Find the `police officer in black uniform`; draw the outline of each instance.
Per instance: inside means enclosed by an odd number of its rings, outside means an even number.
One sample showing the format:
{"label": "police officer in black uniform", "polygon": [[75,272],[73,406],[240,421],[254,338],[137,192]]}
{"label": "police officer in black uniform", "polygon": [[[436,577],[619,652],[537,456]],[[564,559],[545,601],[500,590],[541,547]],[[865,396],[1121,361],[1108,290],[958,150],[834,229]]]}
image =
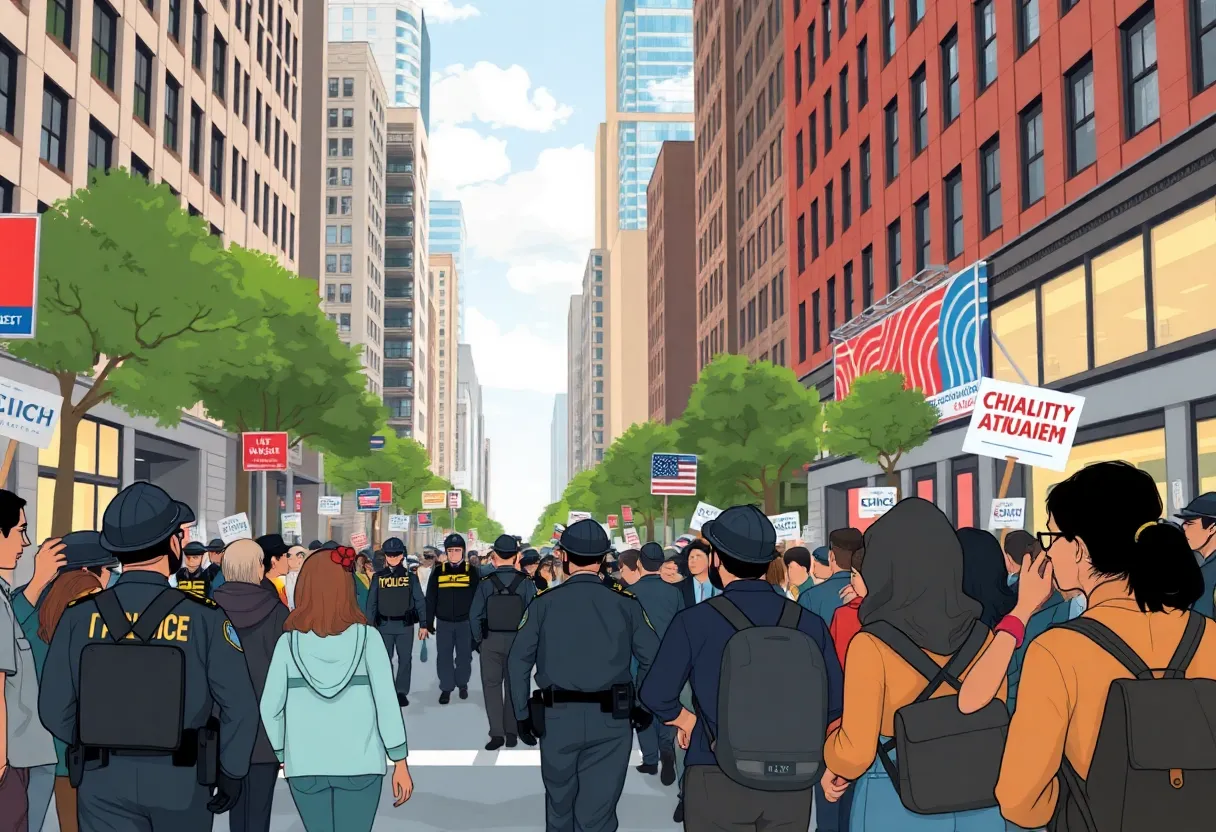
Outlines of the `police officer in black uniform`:
{"label": "police officer in black uniform", "polygon": [[[563,832],[576,828],[588,832],[609,832],[618,828],[616,809],[628,770],[633,726],[643,727],[647,719],[635,700],[630,658],[636,658],[640,675],[646,676],[660,643],[639,601],[624,589],[611,589],[601,582],[599,571],[611,545],[602,527],[593,520],[581,520],[563,531],[558,549],[569,579],[537,596],[526,612],[508,658],[510,690],[521,737],[530,734],[540,736],[541,772],[546,791],[546,827],[549,832]],[[530,698],[530,681],[534,667],[539,690]]]}
{"label": "police officer in black uniform", "polygon": [[395,682],[398,702],[403,707],[409,704],[408,695],[411,686],[414,627],[425,614],[425,599],[416,578],[403,563],[406,553],[405,546],[400,539],[393,537],[383,543],[386,566],[375,573],[372,579],[365,612],[368,622],[378,629],[383,639],[391,661],[395,650],[398,664]]}
{"label": "police officer in black uniform", "polygon": [[115,496],[103,515],[101,543],[123,563],[123,573],[113,588],[78,599],[66,608],[49,647],[40,686],[39,711],[42,723],[68,746],[69,777],[78,785],[78,816],[81,830],[201,832],[212,828],[213,815],[227,811],[236,803],[248,767],[259,718],[257,701],[236,630],[214,601],[170,588],[167,579],[178,567],[182,550],[181,506],[155,485],[138,481]]}
{"label": "police officer in black uniform", "polygon": [[[480,578],[478,572],[464,558],[466,547],[464,539],[461,535],[453,533],[443,540],[446,557],[443,563],[432,569],[426,594],[427,622],[419,637],[425,638],[436,631],[437,644],[436,667],[441,687],[440,704],[449,704],[452,690],[458,688],[460,699],[467,699],[472,660],[472,636],[468,622],[472,600]],[[443,625],[436,630],[436,619]]]}
{"label": "police officer in black uniform", "polygon": [[219,565],[213,563],[204,568],[201,563],[207,548],[201,542],[193,541],[185,545],[183,552],[183,565],[175,574],[176,588],[189,593],[212,600],[214,590],[224,582]]}
{"label": "police officer in black uniform", "polygon": [[[524,612],[537,593],[536,585],[522,572],[516,570],[516,561],[519,555],[517,538],[502,534],[496,539],[492,552],[493,570],[479,582],[470,611],[471,636],[480,657],[480,667],[490,739],[485,748],[492,751],[504,746],[516,747],[518,739],[514,710],[508,690],[506,670],[507,658]],[[536,739],[528,734],[524,742],[534,746]]]}

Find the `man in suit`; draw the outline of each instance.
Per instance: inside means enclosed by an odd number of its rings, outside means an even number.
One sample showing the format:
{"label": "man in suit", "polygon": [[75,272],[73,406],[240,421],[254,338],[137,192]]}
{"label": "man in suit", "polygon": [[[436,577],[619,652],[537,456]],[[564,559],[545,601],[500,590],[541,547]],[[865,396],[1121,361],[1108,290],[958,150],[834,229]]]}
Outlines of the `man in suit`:
{"label": "man in suit", "polygon": [[721,590],[713,586],[710,579],[710,560],[708,544],[702,540],[696,540],[691,542],[685,551],[688,572],[690,576],[687,580],[691,586],[693,603],[697,603],[720,594]]}

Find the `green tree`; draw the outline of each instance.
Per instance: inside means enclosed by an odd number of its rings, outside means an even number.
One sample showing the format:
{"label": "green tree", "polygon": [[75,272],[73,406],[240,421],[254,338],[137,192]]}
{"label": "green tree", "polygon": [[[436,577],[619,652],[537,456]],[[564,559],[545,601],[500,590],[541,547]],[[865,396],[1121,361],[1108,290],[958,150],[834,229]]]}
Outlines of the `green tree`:
{"label": "green tree", "polygon": [[532,546],[539,547],[547,544],[552,539],[555,523],[565,525],[568,516],[569,508],[563,499],[547,505],[531,535],[530,542]]}
{"label": "green tree", "polygon": [[[368,392],[357,352],[339,339],[334,325],[326,319],[318,304],[315,283],[298,279],[269,255],[234,246],[229,251],[240,272],[239,291],[270,314],[246,337],[251,343],[236,359],[218,361],[186,371],[208,413],[233,431],[287,431],[293,446],[302,442],[339,457],[355,457],[368,452],[368,439],[386,415],[382,403]],[[243,511],[249,504],[249,476],[242,472],[237,475],[236,504]]]}
{"label": "green tree", "polygon": [[873,372],[855,378],[845,399],[827,404],[826,421],[828,426],[825,445],[833,454],[851,455],[871,464],[878,464],[886,475],[887,485],[900,489],[900,482],[896,467],[903,455],[927,441],[939,418],[938,409],[928,402],[920,389],[908,389],[904,375],[896,372]]}
{"label": "green tree", "polygon": [[722,355],[706,366],[692,389],[679,431],[681,452],[699,455],[698,493],[710,502],[722,507],[744,501],[761,503],[765,513],[772,515],[780,510],[780,485],[813,459],[819,451],[824,424],[817,392],[800,384],[792,371],[766,361],[752,362],[742,355]]}
{"label": "green tree", "polygon": [[[192,377],[222,363],[240,363],[250,327],[266,313],[237,291],[234,263],[202,219],[189,216],[167,185],[153,186],[121,169],[94,178],[92,186],[56,203],[42,216],[37,339],[10,342],[5,348],[17,357],[55,375],[65,402],[59,420],[59,452],[51,525],[53,535],[67,534],[72,526],[76,443],[80,421],[99,404],[110,403],[170,426],[199,399]],[[82,392],[77,390],[78,376],[88,380]]]}
{"label": "green tree", "polygon": [[408,504],[434,478],[428,467],[430,463],[426,450],[414,439],[397,437],[393,429],[383,426],[375,433],[385,438],[384,449],[371,452],[365,435],[362,443],[363,453],[353,457],[325,456],[325,473],[326,481],[346,494],[368,486],[368,482],[392,482],[394,503],[409,513]]}
{"label": "green tree", "polygon": [[[617,438],[605,453],[603,460],[597,468],[594,510],[600,515],[618,514],[622,505],[629,505],[634,510],[635,522],[645,526],[648,540],[655,540],[655,521],[663,517],[664,497],[650,494],[650,472],[653,453],[674,453],[679,451],[679,426],[652,422],[634,424]],[[682,516],[691,516],[696,504],[696,497],[670,497],[669,514],[686,513]]]}

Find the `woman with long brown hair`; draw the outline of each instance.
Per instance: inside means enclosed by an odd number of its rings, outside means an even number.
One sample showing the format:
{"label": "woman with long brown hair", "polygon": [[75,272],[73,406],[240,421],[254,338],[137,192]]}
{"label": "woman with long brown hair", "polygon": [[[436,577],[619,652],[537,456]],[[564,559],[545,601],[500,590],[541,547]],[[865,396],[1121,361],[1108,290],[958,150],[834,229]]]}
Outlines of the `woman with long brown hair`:
{"label": "woman with long brown hair", "polygon": [[288,616],[273,655],[261,701],[261,713],[269,742],[284,766],[284,773],[306,831],[370,832],[378,807],[386,757],[394,761],[391,783],[397,807],[412,795],[413,784],[406,762],[407,748],[405,728],[395,690],[390,661],[381,637],[368,623],[355,598],[355,551],[347,547],[320,551],[305,561],[295,588],[296,607]]}

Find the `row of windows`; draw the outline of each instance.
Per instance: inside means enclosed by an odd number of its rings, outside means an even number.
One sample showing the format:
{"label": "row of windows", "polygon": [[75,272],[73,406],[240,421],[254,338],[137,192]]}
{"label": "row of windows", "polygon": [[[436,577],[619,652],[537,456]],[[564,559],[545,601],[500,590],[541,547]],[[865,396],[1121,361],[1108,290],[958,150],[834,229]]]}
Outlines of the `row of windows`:
{"label": "row of windows", "polygon": [[753,340],[760,334],[764,334],[771,320],[775,326],[785,314],[785,270],[781,269],[779,273],[773,277],[770,284],[761,287],[755,296],[750,299],[747,304],[739,309],[738,336],[740,349]]}

